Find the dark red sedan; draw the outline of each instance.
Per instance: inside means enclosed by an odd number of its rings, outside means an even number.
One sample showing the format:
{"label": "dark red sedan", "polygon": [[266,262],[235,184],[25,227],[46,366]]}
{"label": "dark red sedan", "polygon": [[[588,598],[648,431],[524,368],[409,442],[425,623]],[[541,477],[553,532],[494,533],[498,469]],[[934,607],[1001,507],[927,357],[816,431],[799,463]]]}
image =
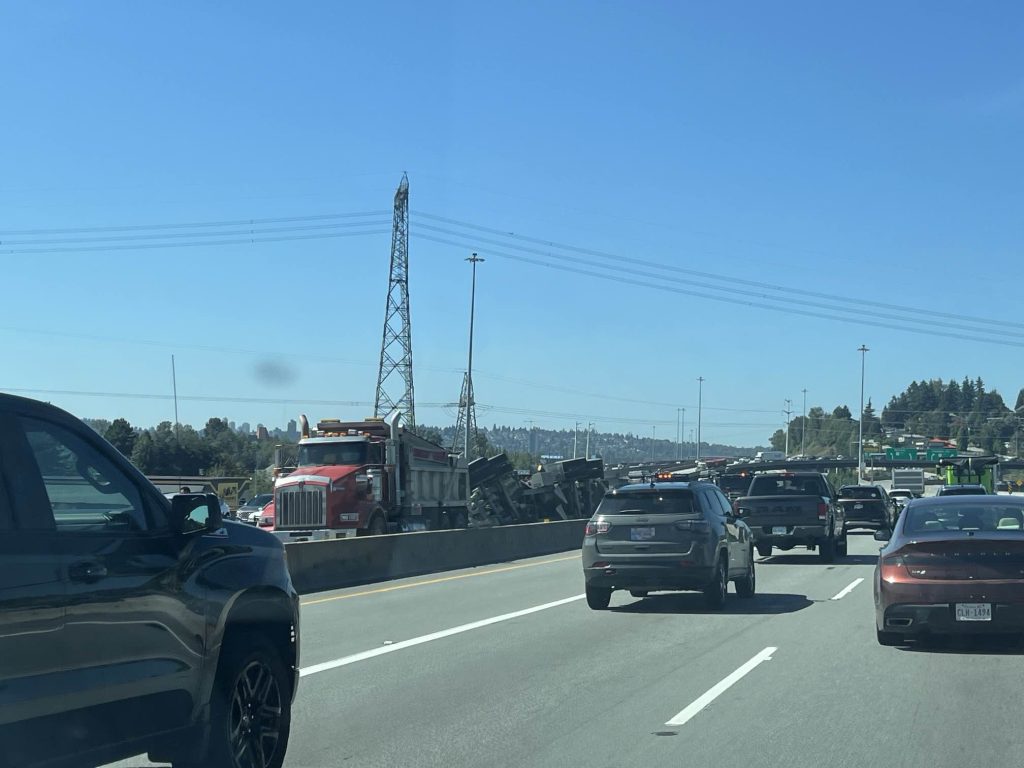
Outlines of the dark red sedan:
{"label": "dark red sedan", "polygon": [[889,542],[880,552],[874,587],[877,639],[881,645],[893,645],[932,634],[1024,633],[1024,499],[1004,496],[940,496],[909,501],[892,532],[880,530],[874,538]]}

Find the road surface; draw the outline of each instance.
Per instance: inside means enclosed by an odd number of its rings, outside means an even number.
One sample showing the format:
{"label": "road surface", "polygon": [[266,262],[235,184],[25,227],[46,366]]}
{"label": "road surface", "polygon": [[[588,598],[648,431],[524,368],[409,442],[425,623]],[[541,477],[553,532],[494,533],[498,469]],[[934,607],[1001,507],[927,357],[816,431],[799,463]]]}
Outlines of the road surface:
{"label": "road surface", "polygon": [[[874,636],[871,578],[878,544],[867,535],[850,537],[850,556],[828,566],[803,549],[757,561],[758,597],[743,601],[731,593],[724,612],[708,612],[697,594],[668,594],[641,601],[616,592],[609,612],[590,611],[583,600],[581,566],[575,553],[307,596],[302,611],[302,677],[286,764],[291,768],[357,766],[361,768],[637,766],[798,767],[891,765],[903,768],[977,765],[1018,766],[1024,745],[1018,714],[1024,675],[1016,643],[976,641],[912,649],[879,647]],[[118,766],[149,765],[141,757]]]}

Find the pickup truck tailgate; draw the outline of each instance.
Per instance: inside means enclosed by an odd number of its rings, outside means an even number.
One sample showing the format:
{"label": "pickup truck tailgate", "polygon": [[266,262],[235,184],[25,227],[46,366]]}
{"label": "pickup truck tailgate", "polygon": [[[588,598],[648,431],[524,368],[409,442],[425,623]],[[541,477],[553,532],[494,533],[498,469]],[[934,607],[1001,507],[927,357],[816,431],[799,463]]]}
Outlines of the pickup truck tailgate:
{"label": "pickup truck tailgate", "polygon": [[819,525],[823,522],[819,517],[819,510],[825,503],[821,497],[815,496],[767,496],[765,497],[748,497],[739,499],[736,504],[742,512],[744,521],[752,528],[758,527]]}

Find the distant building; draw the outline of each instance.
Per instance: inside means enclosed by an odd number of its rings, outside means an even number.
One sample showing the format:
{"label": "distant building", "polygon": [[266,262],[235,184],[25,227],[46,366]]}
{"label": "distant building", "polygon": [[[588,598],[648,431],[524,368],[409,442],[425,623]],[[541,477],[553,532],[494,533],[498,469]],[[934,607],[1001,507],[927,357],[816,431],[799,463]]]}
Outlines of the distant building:
{"label": "distant building", "polygon": [[251,428],[250,423],[244,422],[239,426],[238,431],[243,434],[251,434]]}
{"label": "distant building", "polygon": [[256,430],[256,436],[258,440],[265,440],[269,439],[269,433],[266,427],[262,424],[258,424]]}
{"label": "distant building", "polygon": [[235,431],[236,429],[236,425],[234,421],[229,421],[228,423],[228,427],[231,431]]}
{"label": "distant building", "polygon": [[298,439],[299,435],[298,431],[297,422],[295,419],[292,419],[288,422],[286,435],[289,440],[293,441]]}

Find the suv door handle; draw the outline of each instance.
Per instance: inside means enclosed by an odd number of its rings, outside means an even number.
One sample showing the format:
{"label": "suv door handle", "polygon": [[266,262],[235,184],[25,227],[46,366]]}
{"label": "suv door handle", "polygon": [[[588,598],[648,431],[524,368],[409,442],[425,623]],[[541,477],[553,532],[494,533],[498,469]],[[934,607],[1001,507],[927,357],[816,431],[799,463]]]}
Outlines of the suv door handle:
{"label": "suv door handle", "polygon": [[82,562],[70,566],[69,571],[69,577],[71,581],[92,582],[107,576],[108,572],[105,566],[100,563],[94,562]]}

